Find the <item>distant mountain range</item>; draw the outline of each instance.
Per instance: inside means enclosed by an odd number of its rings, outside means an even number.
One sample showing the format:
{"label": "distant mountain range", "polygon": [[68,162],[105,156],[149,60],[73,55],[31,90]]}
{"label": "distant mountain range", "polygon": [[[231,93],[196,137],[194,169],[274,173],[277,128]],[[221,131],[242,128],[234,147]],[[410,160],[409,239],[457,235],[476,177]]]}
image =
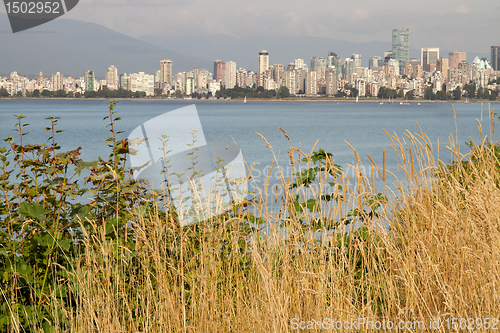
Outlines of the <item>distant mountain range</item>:
{"label": "distant mountain range", "polygon": [[[223,34],[206,36],[164,36],[160,38],[156,36],[142,36],[140,40],[160,46],[167,46],[183,54],[194,56],[202,54],[204,58],[214,60],[219,59],[226,61],[235,61],[237,66],[256,71],[258,67],[258,52],[264,49],[269,52],[270,64],[280,63],[286,65],[296,59],[304,59],[305,63],[309,65],[310,59],[314,56],[326,58],[329,52],[334,52],[344,58],[349,57],[353,54],[361,54],[363,66],[367,66],[370,56],[378,56],[383,57],[384,53],[392,49],[391,41],[377,41],[358,43],[330,38],[306,36],[274,36],[270,35],[260,36],[248,36],[237,38]],[[410,57],[420,59],[420,50],[410,47]],[[489,57],[489,54],[473,53],[468,53],[467,58],[470,63],[476,55],[482,57]],[[448,57],[449,51],[441,49],[441,56]]]}
{"label": "distant mountain range", "polygon": [[[0,13],[0,76],[17,70],[20,75],[31,76],[37,75],[41,71],[48,76],[60,72],[67,76],[80,77],[88,70],[93,70],[98,78],[104,78],[108,67],[114,64],[120,73],[144,72],[154,74],[160,67],[160,61],[164,59],[172,59],[174,73],[190,70],[194,67],[205,68],[213,72],[213,62],[218,59],[225,61],[235,61],[237,66],[256,71],[258,64],[258,52],[263,49],[268,50],[271,64],[277,63],[286,64],[298,58],[303,58],[308,65],[312,56],[325,57],[331,51],[345,58],[354,53],[361,54],[364,66],[368,66],[368,58],[373,55],[383,56],[384,52],[391,49],[391,43],[386,41],[377,41],[358,43],[330,38],[303,36],[249,36],[238,38],[223,34],[204,36],[175,36],[166,34],[161,36],[145,36],[138,39],[122,34],[97,24],[67,19],[58,19],[24,32],[13,34],[6,14]],[[475,56],[489,57],[489,54],[468,53],[468,61],[471,62]],[[410,56],[419,59],[421,51],[411,48]],[[449,51],[442,50],[442,55],[447,56]]]}
{"label": "distant mountain range", "polygon": [[153,74],[160,69],[160,61],[164,59],[172,59],[174,72],[187,71],[195,67],[208,68],[213,67],[213,61],[206,60],[181,54],[160,46],[150,44],[120,33],[97,24],[65,19],[57,19],[38,27],[22,32],[13,34],[6,14],[0,13],[0,75],[16,71],[21,75],[36,75],[41,71],[45,74],[50,75],[60,72],[67,76],[80,77],[88,70],[93,70],[98,78],[105,78],[107,68],[111,65],[115,65],[120,73],[131,73],[140,71]]}

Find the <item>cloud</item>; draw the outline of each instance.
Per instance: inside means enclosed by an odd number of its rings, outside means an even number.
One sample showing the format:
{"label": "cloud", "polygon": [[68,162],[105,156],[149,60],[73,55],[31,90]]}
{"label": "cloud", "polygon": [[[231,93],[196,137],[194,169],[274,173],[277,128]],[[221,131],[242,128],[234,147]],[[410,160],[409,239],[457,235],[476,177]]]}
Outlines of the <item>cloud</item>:
{"label": "cloud", "polygon": [[368,19],[370,15],[369,11],[365,9],[358,9],[356,10],[350,14],[350,18],[354,21],[360,21]]}
{"label": "cloud", "polygon": [[465,4],[460,4],[459,6],[455,7],[453,11],[457,13],[464,14],[469,14],[471,11],[470,7],[469,7]]}

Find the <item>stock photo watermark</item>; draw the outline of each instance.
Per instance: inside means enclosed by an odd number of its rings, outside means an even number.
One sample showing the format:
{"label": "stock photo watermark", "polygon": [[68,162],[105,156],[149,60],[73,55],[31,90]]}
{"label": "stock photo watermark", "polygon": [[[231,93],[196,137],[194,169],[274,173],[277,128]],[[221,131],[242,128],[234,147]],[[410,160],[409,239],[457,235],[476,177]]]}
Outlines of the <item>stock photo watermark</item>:
{"label": "stock photo watermark", "polygon": [[71,10],[78,4],[79,0],[32,0],[22,1],[4,0],[5,9],[8,16],[13,33],[24,31],[46,23],[64,15]]}
{"label": "stock photo watermark", "polygon": [[408,321],[400,320],[392,320],[384,319],[376,320],[365,318],[355,318],[348,320],[340,320],[332,318],[326,318],[319,320],[312,319],[305,321],[294,317],[290,322],[291,330],[351,330],[355,331],[360,330],[407,330],[412,331],[439,330],[443,329],[450,330],[499,330],[500,326],[500,322],[498,318],[451,318]]}
{"label": "stock photo watermark", "polygon": [[236,144],[228,142],[207,142],[203,130],[195,105],[191,105],[161,115],[145,122],[133,130],[128,137],[132,150],[130,160],[134,173],[134,177],[138,182],[151,189],[165,193],[176,212],[180,223],[184,226],[197,223],[228,211],[235,205],[243,201],[247,196],[247,180],[243,156],[239,148]]}

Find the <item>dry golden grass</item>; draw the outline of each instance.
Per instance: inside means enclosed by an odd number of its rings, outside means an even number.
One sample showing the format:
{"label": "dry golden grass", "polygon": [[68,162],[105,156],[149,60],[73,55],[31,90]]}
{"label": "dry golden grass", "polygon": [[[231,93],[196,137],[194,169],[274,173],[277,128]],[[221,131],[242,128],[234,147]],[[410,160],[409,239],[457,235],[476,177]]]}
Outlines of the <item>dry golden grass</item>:
{"label": "dry golden grass", "polygon": [[[95,235],[86,239],[86,249],[75,270],[72,287],[77,297],[77,310],[74,330],[81,332],[293,332],[291,322],[293,318],[305,321],[333,318],[341,321],[362,318],[374,320],[409,321],[424,321],[426,329],[419,331],[430,331],[429,320],[460,318],[500,318],[500,177],[498,156],[483,139],[470,154],[461,155],[451,138],[449,148],[457,161],[467,161],[450,172],[442,162],[434,160],[431,141],[422,133],[405,133],[403,137],[388,134],[405,178],[399,180],[396,199],[391,199],[380,211],[380,216],[371,220],[369,225],[388,224],[389,229],[371,228],[366,240],[358,239],[350,231],[345,238],[341,233],[320,233],[321,237],[314,237],[313,226],[319,215],[313,213],[298,212],[294,207],[288,178],[283,180],[282,212],[267,210],[265,204],[257,207],[269,225],[266,236],[255,234],[248,239],[245,235],[245,220],[240,217],[229,218],[222,223],[206,222],[195,231],[177,228],[175,223],[156,214],[138,217],[133,223],[136,236],[136,249],[129,249],[107,240],[96,225]],[[345,185],[343,191],[336,187],[337,194],[347,196],[350,208],[360,207],[367,196],[374,193],[373,180],[362,175],[359,163],[354,180],[342,174],[337,183]],[[300,158],[312,154],[292,148],[289,152],[291,167],[298,168]],[[337,219],[345,213],[346,207],[326,203],[330,218]],[[389,175],[384,166],[372,166],[385,182]],[[310,227],[303,228],[303,220],[311,221]],[[446,325],[435,331],[448,332]],[[358,331],[374,331],[364,326]],[[326,185],[325,176],[319,182]],[[320,189],[315,196],[324,194]],[[470,163],[471,156],[477,163]]]}

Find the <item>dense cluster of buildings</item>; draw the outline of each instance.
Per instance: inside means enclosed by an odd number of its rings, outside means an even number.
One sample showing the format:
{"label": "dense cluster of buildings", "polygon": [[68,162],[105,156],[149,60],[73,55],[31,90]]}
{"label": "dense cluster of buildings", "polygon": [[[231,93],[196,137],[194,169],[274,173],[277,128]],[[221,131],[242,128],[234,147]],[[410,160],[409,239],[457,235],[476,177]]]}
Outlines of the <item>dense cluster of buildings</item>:
{"label": "dense cluster of buildings", "polygon": [[492,46],[490,62],[477,58],[471,63],[466,62],[466,52],[450,52],[446,58],[438,48],[422,48],[420,59],[410,59],[410,37],[408,29],[394,29],[392,35],[392,49],[381,56],[370,56],[368,67],[363,67],[361,55],[353,54],[345,60],[332,51],[325,57],[312,57],[309,65],[301,58],[287,64],[270,64],[270,54],[265,50],[260,51],[258,57],[258,71],[254,72],[238,67],[234,61],[215,60],[212,73],[206,69],[194,68],[190,72],[173,73],[171,60],[160,60],[160,69],[154,74],[147,74],[143,72],[119,75],[116,66],[109,66],[105,79],[98,80],[93,71],[88,71],[80,78],[65,77],[60,73],[45,78],[41,72],[37,79],[29,79],[14,72],[8,77],[0,78],[0,88],[5,88],[10,95],[25,95],[36,90],[40,92],[45,90],[78,93],[89,91],[124,89],[134,92],[140,91],[152,96],[159,93],[167,95],[215,95],[218,90],[239,87],[262,87],[267,90],[277,90],[285,86],[291,95],[303,95],[312,97],[321,95],[334,96],[356,88],[358,97],[377,96],[381,88],[400,90],[405,94],[411,90],[416,97],[423,97],[425,92],[430,86],[435,94],[440,91],[451,92],[458,88],[463,89],[466,84],[474,84],[478,88],[500,91],[500,85],[495,84],[500,75],[500,46]]}

